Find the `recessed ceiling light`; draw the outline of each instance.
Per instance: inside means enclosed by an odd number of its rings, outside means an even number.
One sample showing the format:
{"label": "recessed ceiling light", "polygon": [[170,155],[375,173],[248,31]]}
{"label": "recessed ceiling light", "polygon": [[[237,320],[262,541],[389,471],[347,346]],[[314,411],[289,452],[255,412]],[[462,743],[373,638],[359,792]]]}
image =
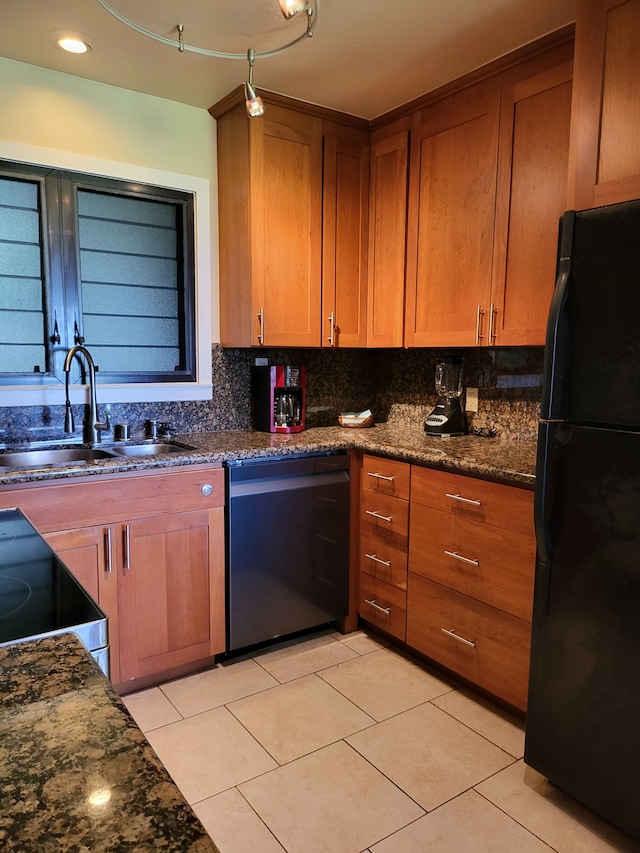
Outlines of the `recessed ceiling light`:
{"label": "recessed ceiling light", "polygon": [[56,40],[56,44],[62,49],[70,53],[81,54],[89,52],[91,48],[89,44],[78,38],[72,37],[62,37],[57,39]]}

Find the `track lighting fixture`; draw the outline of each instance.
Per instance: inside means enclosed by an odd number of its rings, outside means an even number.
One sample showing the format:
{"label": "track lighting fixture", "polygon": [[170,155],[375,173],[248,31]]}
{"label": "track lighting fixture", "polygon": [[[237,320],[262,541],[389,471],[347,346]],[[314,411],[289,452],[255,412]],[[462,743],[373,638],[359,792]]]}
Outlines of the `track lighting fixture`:
{"label": "track lighting fixture", "polygon": [[303,12],[306,13],[306,29],[292,40],[282,46],[262,52],[256,52],[252,47],[246,53],[231,53],[202,48],[187,44],[184,39],[184,27],[182,23],[176,24],[177,39],[170,39],[146,29],[121,15],[104,0],[96,0],[106,11],[123,24],[142,35],[146,36],[166,45],[177,48],[181,52],[192,52],[211,57],[225,59],[249,59],[249,80],[244,83],[247,114],[252,117],[264,114],[264,106],[253,85],[253,66],[255,59],[276,55],[313,35],[319,14],[320,0],[277,0],[284,19],[289,20]]}
{"label": "track lighting fixture", "polygon": [[256,93],[253,83],[253,67],[255,59],[255,52],[252,48],[247,51],[247,57],[249,64],[249,80],[244,84],[245,92],[245,100],[247,113],[250,118],[258,117],[264,114],[265,109],[262,99]]}

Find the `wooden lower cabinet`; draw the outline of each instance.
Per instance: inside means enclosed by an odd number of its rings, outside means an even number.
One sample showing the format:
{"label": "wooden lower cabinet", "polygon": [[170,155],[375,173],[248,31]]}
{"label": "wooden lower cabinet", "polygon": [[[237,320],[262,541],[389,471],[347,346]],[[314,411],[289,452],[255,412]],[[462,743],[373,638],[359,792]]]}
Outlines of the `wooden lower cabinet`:
{"label": "wooden lower cabinet", "polygon": [[195,467],[188,469],[69,479],[0,491],[0,507],[19,506],[109,617],[110,679],[121,693],[161,680],[162,674],[210,659],[225,650],[224,527],[224,475],[221,468]]}
{"label": "wooden lower cabinet", "polygon": [[113,571],[113,565],[110,561],[110,552],[109,545],[111,533],[109,527],[97,526],[72,530],[58,531],[44,535],[45,539],[86,590],[100,606],[108,618],[108,627],[110,658],[110,678],[116,684],[119,680],[119,649],[117,573]]}
{"label": "wooden lower cabinet", "polygon": [[388,634],[404,642],[406,633],[406,588],[409,515],[410,464],[364,454],[361,472],[361,488],[359,498],[360,528],[358,562],[359,568],[359,590],[358,611],[361,618]]}
{"label": "wooden lower cabinet", "polygon": [[[211,656],[213,646],[218,652],[224,649],[224,624],[211,604],[212,598],[224,601],[223,576],[212,576],[211,569],[224,549],[224,509],[220,507],[214,509],[180,513],[135,521],[122,525],[123,566],[118,579],[118,619],[120,643],[120,681],[124,682],[158,673]],[[219,588],[211,590],[212,583]]]}
{"label": "wooden lower cabinet", "polygon": [[533,528],[533,493],[526,489],[366,454],[362,462],[359,501],[360,522],[358,564],[360,586],[358,608],[360,618],[465,680],[521,712],[526,710],[535,558],[535,540]]}
{"label": "wooden lower cabinet", "polygon": [[409,571],[408,576],[406,642],[412,647],[458,675],[522,711],[526,709],[528,683],[531,626],[529,622],[517,618],[413,573]]}

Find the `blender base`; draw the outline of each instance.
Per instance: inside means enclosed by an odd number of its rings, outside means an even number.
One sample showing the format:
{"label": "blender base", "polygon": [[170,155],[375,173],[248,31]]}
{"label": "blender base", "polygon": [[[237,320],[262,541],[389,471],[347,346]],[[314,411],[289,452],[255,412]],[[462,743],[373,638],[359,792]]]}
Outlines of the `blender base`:
{"label": "blender base", "polygon": [[467,423],[465,414],[458,398],[450,399],[439,397],[435,407],[424,423],[424,430],[426,434],[436,436],[461,436],[467,434]]}

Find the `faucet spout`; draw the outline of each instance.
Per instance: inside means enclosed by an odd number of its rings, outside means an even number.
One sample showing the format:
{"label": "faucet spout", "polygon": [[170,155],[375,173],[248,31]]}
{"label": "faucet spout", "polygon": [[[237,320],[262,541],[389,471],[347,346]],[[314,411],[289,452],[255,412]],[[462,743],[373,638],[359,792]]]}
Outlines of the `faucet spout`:
{"label": "faucet spout", "polygon": [[64,429],[65,433],[73,432],[75,427],[69,395],[69,384],[71,367],[74,357],[81,354],[84,358],[88,369],[90,395],[89,402],[89,417],[85,422],[85,440],[93,445],[101,441],[101,431],[110,429],[110,423],[107,413],[104,421],[99,421],[98,416],[95,373],[95,365],[92,357],[88,349],[80,345],[75,345],[69,349],[66,355],[63,367],[65,375],[65,416]]}

